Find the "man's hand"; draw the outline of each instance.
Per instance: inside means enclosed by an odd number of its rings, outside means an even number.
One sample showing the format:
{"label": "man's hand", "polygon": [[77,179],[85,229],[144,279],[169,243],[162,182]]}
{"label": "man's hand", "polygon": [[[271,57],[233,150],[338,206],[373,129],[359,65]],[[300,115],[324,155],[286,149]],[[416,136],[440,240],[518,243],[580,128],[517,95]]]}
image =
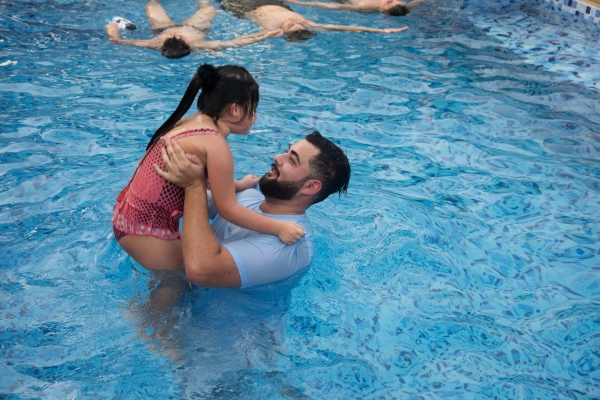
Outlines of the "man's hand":
{"label": "man's hand", "polygon": [[179,144],[174,140],[167,140],[165,147],[161,149],[161,153],[163,161],[167,170],[166,172],[160,169],[157,164],[153,165],[157,174],[164,179],[176,185],[185,189],[198,185],[204,186],[205,174],[205,168],[201,161],[196,155],[190,154],[186,154]]}
{"label": "man's hand", "polygon": [[381,30],[385,33],[395,33],[403,31],[408,29],[408,26],[404,26],[406,27],[398,28],[388,28]]}
{"label": "man's hand", "polygon": [[105,25],[105,29],[107,33],[108,37],[110,41],[119,41],[122,39],[121,38],[118,32],[119,30],[117,23],[112,22]]}

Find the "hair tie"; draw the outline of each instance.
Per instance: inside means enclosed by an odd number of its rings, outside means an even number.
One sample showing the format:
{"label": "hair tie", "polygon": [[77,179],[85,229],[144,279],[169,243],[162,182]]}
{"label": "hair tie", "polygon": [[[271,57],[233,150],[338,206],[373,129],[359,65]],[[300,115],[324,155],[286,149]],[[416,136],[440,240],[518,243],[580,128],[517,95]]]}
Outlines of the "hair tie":
{"label": "hair tie", "polygon": [[197,70],[197,76],[201,79],[202,83],[202,91],[211,91],[217,84],[219,79],[219,75],[217,69],[213,66],[209,64],[202,64]]}

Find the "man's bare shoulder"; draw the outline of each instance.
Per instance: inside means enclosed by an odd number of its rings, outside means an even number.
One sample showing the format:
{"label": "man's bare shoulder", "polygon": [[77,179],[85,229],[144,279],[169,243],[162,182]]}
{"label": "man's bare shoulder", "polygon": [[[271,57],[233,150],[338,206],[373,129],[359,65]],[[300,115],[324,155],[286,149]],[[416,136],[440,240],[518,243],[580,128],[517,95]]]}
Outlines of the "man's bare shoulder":
{"label": "man's bare shoulder", "polygon": [[427,0],[413,0],[406,4],[406,7],[411,10],[419,6],[425,2]]}
{"label": "man's bare shoulder", "polygon": [[162,40],[166,40],[168,38],[175,36],[187,36],[185,37],[191,36],[193,37],[198,36],[202,36],[202,37],[206,36],[205,32],[200,29],[196,27],[190,26],[174,26],[165,29],[156,35],[157,38],[162,38]]}
{"label": "man's bare shoulder", "polygon": [[276,5],[266,5],[257,8],[251,13],[253,13],[257,15],[270,15],[291,14],[296,14],[296,13],[290,10],[280,6]]}

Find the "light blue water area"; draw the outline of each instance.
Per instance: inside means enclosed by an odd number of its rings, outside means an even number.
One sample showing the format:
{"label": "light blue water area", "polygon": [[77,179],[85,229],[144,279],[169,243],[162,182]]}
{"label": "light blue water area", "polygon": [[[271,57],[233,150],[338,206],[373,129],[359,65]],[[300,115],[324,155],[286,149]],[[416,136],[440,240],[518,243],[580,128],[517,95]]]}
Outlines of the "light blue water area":
{"label": "light blue water area", "polygon": [[[390,27],[409,25],[409,31],[394,35],[359,33],[321,33],[306,43],[288,43],[278,38],[243,48],[170,60],[153,51],[109,43],[103,30],[104,20],[118,14],[135,22],[139,28],[122,36],[143,39],[151,36],[143,11],[144,2],[0,1],[0,398],[151,398],[278,399],[417,398],[584,399],[600,397],[600,196],[600,107],[597,32],[556,19],[537,1],[497,3],[431,0],[404,19],[293,7],[318,22]],[[230,138],[238,175],[266,173],[272,157],[314,127],[346,149],[353,171],[348,197],[330,199],[309,209],[317,254],[309,271],[289,282],[242,291],[195,288],[187,292],[171,313],[156,316],[145,311],[156,293],[153,276],[132,264],[111,235],[110,216],[115,197],[126,184],[151,135],[176,106],[196,66],[201,62],[242,64],[250,70],[261,86],[260,116],[250,136]],[[253,25],[220,11],[210,38],[225,39],[255,31]],[[178,21],[193,13],[195,3],[166,0],[164,6]]]}

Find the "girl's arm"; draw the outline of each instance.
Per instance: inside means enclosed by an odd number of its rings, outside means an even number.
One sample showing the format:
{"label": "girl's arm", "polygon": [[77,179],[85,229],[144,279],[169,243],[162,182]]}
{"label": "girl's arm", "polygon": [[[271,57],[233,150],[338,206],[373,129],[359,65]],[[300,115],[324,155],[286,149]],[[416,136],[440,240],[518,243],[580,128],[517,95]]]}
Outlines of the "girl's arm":
{"label": "girl's arm", "polygon": [[234,183],[236,193],[239,192],[249,189],[253,187],[258,184],[260,178],[257,177],[253,175],[247,175],[241,180],[235,180]]}
{"label": "girl's arm", "polygon": [[301,239],[304,234],[304,230],[299,224],[289,221],[279,221],[254,212],[238,204],[235,192],[233,161],[230,149],[225,140],[216,136],[204,136],[203,141],[206,153],[206,164],[211,191],[214,203],[220,215],[228,221],[246,229],[278,236],[285,244],[292,244]]}

